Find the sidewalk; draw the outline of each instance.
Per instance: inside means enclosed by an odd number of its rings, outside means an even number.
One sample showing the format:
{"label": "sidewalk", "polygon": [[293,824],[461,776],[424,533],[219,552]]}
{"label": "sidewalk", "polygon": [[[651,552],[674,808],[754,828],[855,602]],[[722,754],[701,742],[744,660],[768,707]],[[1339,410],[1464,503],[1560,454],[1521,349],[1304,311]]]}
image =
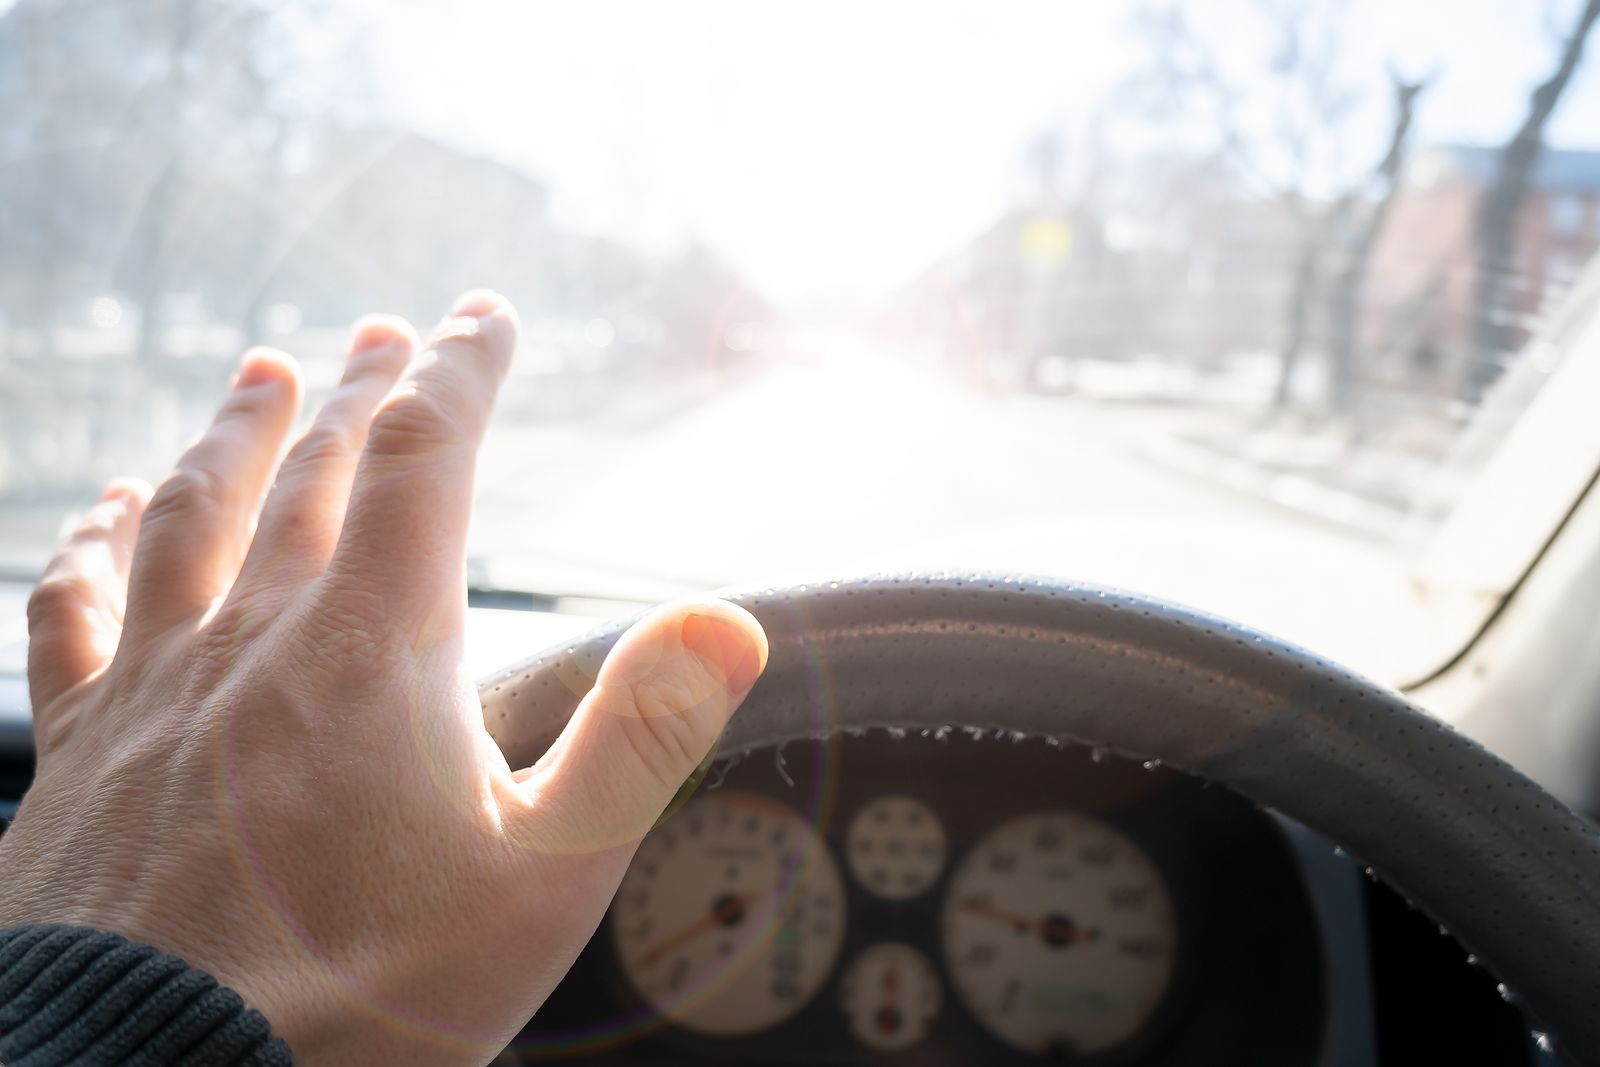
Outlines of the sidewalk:
{"label": "sidewalk", "polygon": [[1171,436],[1149,442],[1143,452],[1151,461],[1390,543],[1415,530],[1417,501],[1437,495],[1437,484],[1455,429],[1437,421],[1432,425],[1402,424],[1356,441],[1347,426],[1280,419],[1250,427],[1238,426],[1225,431]]}
{"label": "sidewalk", "polygon": [[1159,433],[1136,447],[1145,458],[1161,466],[1389,542],[1416,522],[1415,504],[1425,497],[1436,497],[1443,462],[1463,427],[1431,403],[1400,395],[1364,397],[1364,422],[1359,427],[1350,420],[1271,410],[1276,369],[1270,360],[1240,359],[1230,368],[1210,373],[1165,363],[1082,363],[1074,383],[1077,395],[1099,404],[1162,407],[1184,414],[1170,432]]}

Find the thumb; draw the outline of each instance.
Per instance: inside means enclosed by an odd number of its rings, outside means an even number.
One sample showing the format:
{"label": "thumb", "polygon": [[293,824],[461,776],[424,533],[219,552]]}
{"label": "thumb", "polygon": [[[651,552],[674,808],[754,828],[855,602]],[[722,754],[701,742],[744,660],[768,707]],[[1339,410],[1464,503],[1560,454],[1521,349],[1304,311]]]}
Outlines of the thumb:
{"label": "thumb", "polygon": [[535,826],[528,828],[542,849],[564,852],[593,852],[642,839],[712,748],[726,724],[766,666],[768,646],[759,622],[744,609],[721,600],[671,604],[648,614],[625,633],[602,664],[596,682],[554,744],[531,770],[519,776]]}

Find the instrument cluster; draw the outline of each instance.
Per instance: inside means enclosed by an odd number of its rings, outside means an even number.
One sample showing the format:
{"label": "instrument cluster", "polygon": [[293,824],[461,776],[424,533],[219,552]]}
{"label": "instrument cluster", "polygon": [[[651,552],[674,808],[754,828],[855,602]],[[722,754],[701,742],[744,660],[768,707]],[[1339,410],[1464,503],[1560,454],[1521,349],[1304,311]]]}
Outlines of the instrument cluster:
{"label": "instrument cluster", "polygon": [[[1316,933],[1289,851],[1272,819],[1232,795],[1171,772],[1039,742],[870,735],[786,748],[787,772],[758,752],[684,806],[643,841],[603,924],[575,969],[507,1056],[636,1062],[1049,1063],[1207,1062],[1208,1048],[1243,1063],[1258,1043],[1262,1062],[1293,1062],[1295,1045],[1309,1053],[1319,1032],[1321,969]],[[540,1025],[547,1015],[567,1021],[559,1032]]]}

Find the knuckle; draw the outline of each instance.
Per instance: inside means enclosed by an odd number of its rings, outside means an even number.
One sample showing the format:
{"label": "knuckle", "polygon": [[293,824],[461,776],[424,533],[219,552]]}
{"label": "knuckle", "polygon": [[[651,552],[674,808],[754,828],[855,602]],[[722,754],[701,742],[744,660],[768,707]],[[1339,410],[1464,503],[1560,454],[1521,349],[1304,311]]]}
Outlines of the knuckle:
{"label": "knuckle", "polygon": [[367,440],[367,451],[380,456],[410,456],[433,451],[468,438],[469,432],[462,419],[452,409],[452,405],[442,402],[429,393],[414,391],[396,397],[383,407],[373,421]]}
{"label": "knuckle", "polygon": [[205,510],[224,503],[228,495],[228,488],[222,479],[212,472],[194,464],[181,461],[179,465],[156,490],[146,511],[146,521],[156,525],[173,515],[187,515],[199,510]]}
{"label": "knuckle", "polygon": [[372,659],[382,662],[404,662],[404,659],[390,659],[403,630],[393,622],[391,605],[384,590],[350,575],[341,574],[338,581],[326,580],[313,601],[307,629],[316,635],[323,657],[342,662]]}
{"label": "knuckle", "polygon": [[496,346],[480,338],[440,347],[440,360],[430,370],[437,372],[440,380],[465,400],[486,406],[493,398],[505,369],[505,361]]}
{"label": "knuckle", "polygon": [[27,603],[26,613],[30,632],[38,630],[41,626],[60,618],[64,612],[76,611],[93,602],[97,591],[90,580],[76,571],[59,571],[45,576],[32,592]]}
{"label": "knuckle", "polygon": [[341,397],[357,395],[365,396],[379,389],[386,389],[397,380],[408,362],[411,349],[407,346],[389,343],[373,353],[364,355],[348,364],[343,373],[333,401],[336,405]]}
{"label": "knuckle", "polygon": [[435,359],[422,373],[449,380],[456,388],[470,390],[480,399],[485,398],[478,394],[493,392],[509,366],[511,345],[496,334],[473,330],[437,338],[430,346]]}
{"label": "knuckle", "polygon": [[276,613],[269,609],[249,603],[229,600],[206,625],[197,639],[196,646],[203,654],[208,652],[225,661],[231,661],[236,658],[239,649],[256,641],[276,623]]}
{"label": "knuckle", "polygon": [[340,704],[371,700],[374,693],[386,687],[385,662],[406,662],[392,657],[400,651],[383,631],[347,616],[340,619],[322,619],[317,625],[302,628],[294,640],[305,676],[315,679],[320,691],[337,698]]}
{"label": "knuckle", "polygon": [[106,540],[115,533],[117,521],[115,516],[103,508],[96,508],[87,513],[68,537],[68,544],[81,544]]}
{"label": "knuckle", "polygon": [[626,731],[638,760],[655,783],[665,788],[676,789],[702,759],[715,740],[719,719],[703,691],[688,678],[648,678],[630,685],[634,718]]}
{"label": "knuckle", "polygon": [[242,421],[252,421],[282,405],[282,393],[273,391],[254,389],[244,389],[233,392],[218,409],[213,421],[215,426],[224,426]]}
{"label": "knuckle", "polygon": [[646,719],[673,718],[691,711],[701,700],[691,672],[681,669],[655,671],[631,684],[633,700],[640,716]]}
{"label": "knuckle", "polygon": [[325,412],[323,417],[319,417],[297,443],[287,464],[297,466],[317,466],[327,461],[347,460],[359,452],[365,441],[365,427],[358,426],[335,412]]}
{"label": "knuckle", "polygon": [[265,405],[262,398],[248,393],[234,393],[217,410],[212,423],[214,428],[225,427],[243,420],[254,419]]}
{"label": "knuckle", "polygon": [[676,790],[703,757],[703,751],[697,751],[695,733],[681,716],[668,716],[662,719],[638,718],[625,732],[636,760],[652,784],[665,791]]}

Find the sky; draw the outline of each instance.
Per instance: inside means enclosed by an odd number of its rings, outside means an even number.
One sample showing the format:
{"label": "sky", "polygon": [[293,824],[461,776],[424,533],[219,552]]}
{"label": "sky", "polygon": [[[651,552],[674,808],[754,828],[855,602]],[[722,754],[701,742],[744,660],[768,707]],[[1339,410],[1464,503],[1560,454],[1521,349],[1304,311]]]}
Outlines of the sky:
{"label": "sky", "polygon": [[[1020,196],[1025,146],[1045,129],[1081,137],[1094,110],[1119,103],[1127,79],[1147,54],[1130,25],[1136,4],[1063,0],[588,0],[579,2],[348,0],[377,87],[369,104],[383,116],[465,149],[522,166],[549,182],[555,214],[568,225],[660,251],[704,241],[776,297],[898,283],[979,232]],[[1554,27],[1570,22],[1577,0],[1348,0],[1337,77],[1356,91],[1355,113],[1338,155],[1359,168],[1376,156],[1386,131],[1387,63],[1412,76],[1435,74],[1417,115],[1417,143],[1503,141],[1521,118],[1528,94],[1556,56]],[[1186,7],[1199,31],[1217,42],[1235,78],[1249,85],[1262,51],[1244,30],[1253,0],[1206,0]],[[1600,148],[1600,59],[1584,65],[1551,129],[1552,144]]]}

